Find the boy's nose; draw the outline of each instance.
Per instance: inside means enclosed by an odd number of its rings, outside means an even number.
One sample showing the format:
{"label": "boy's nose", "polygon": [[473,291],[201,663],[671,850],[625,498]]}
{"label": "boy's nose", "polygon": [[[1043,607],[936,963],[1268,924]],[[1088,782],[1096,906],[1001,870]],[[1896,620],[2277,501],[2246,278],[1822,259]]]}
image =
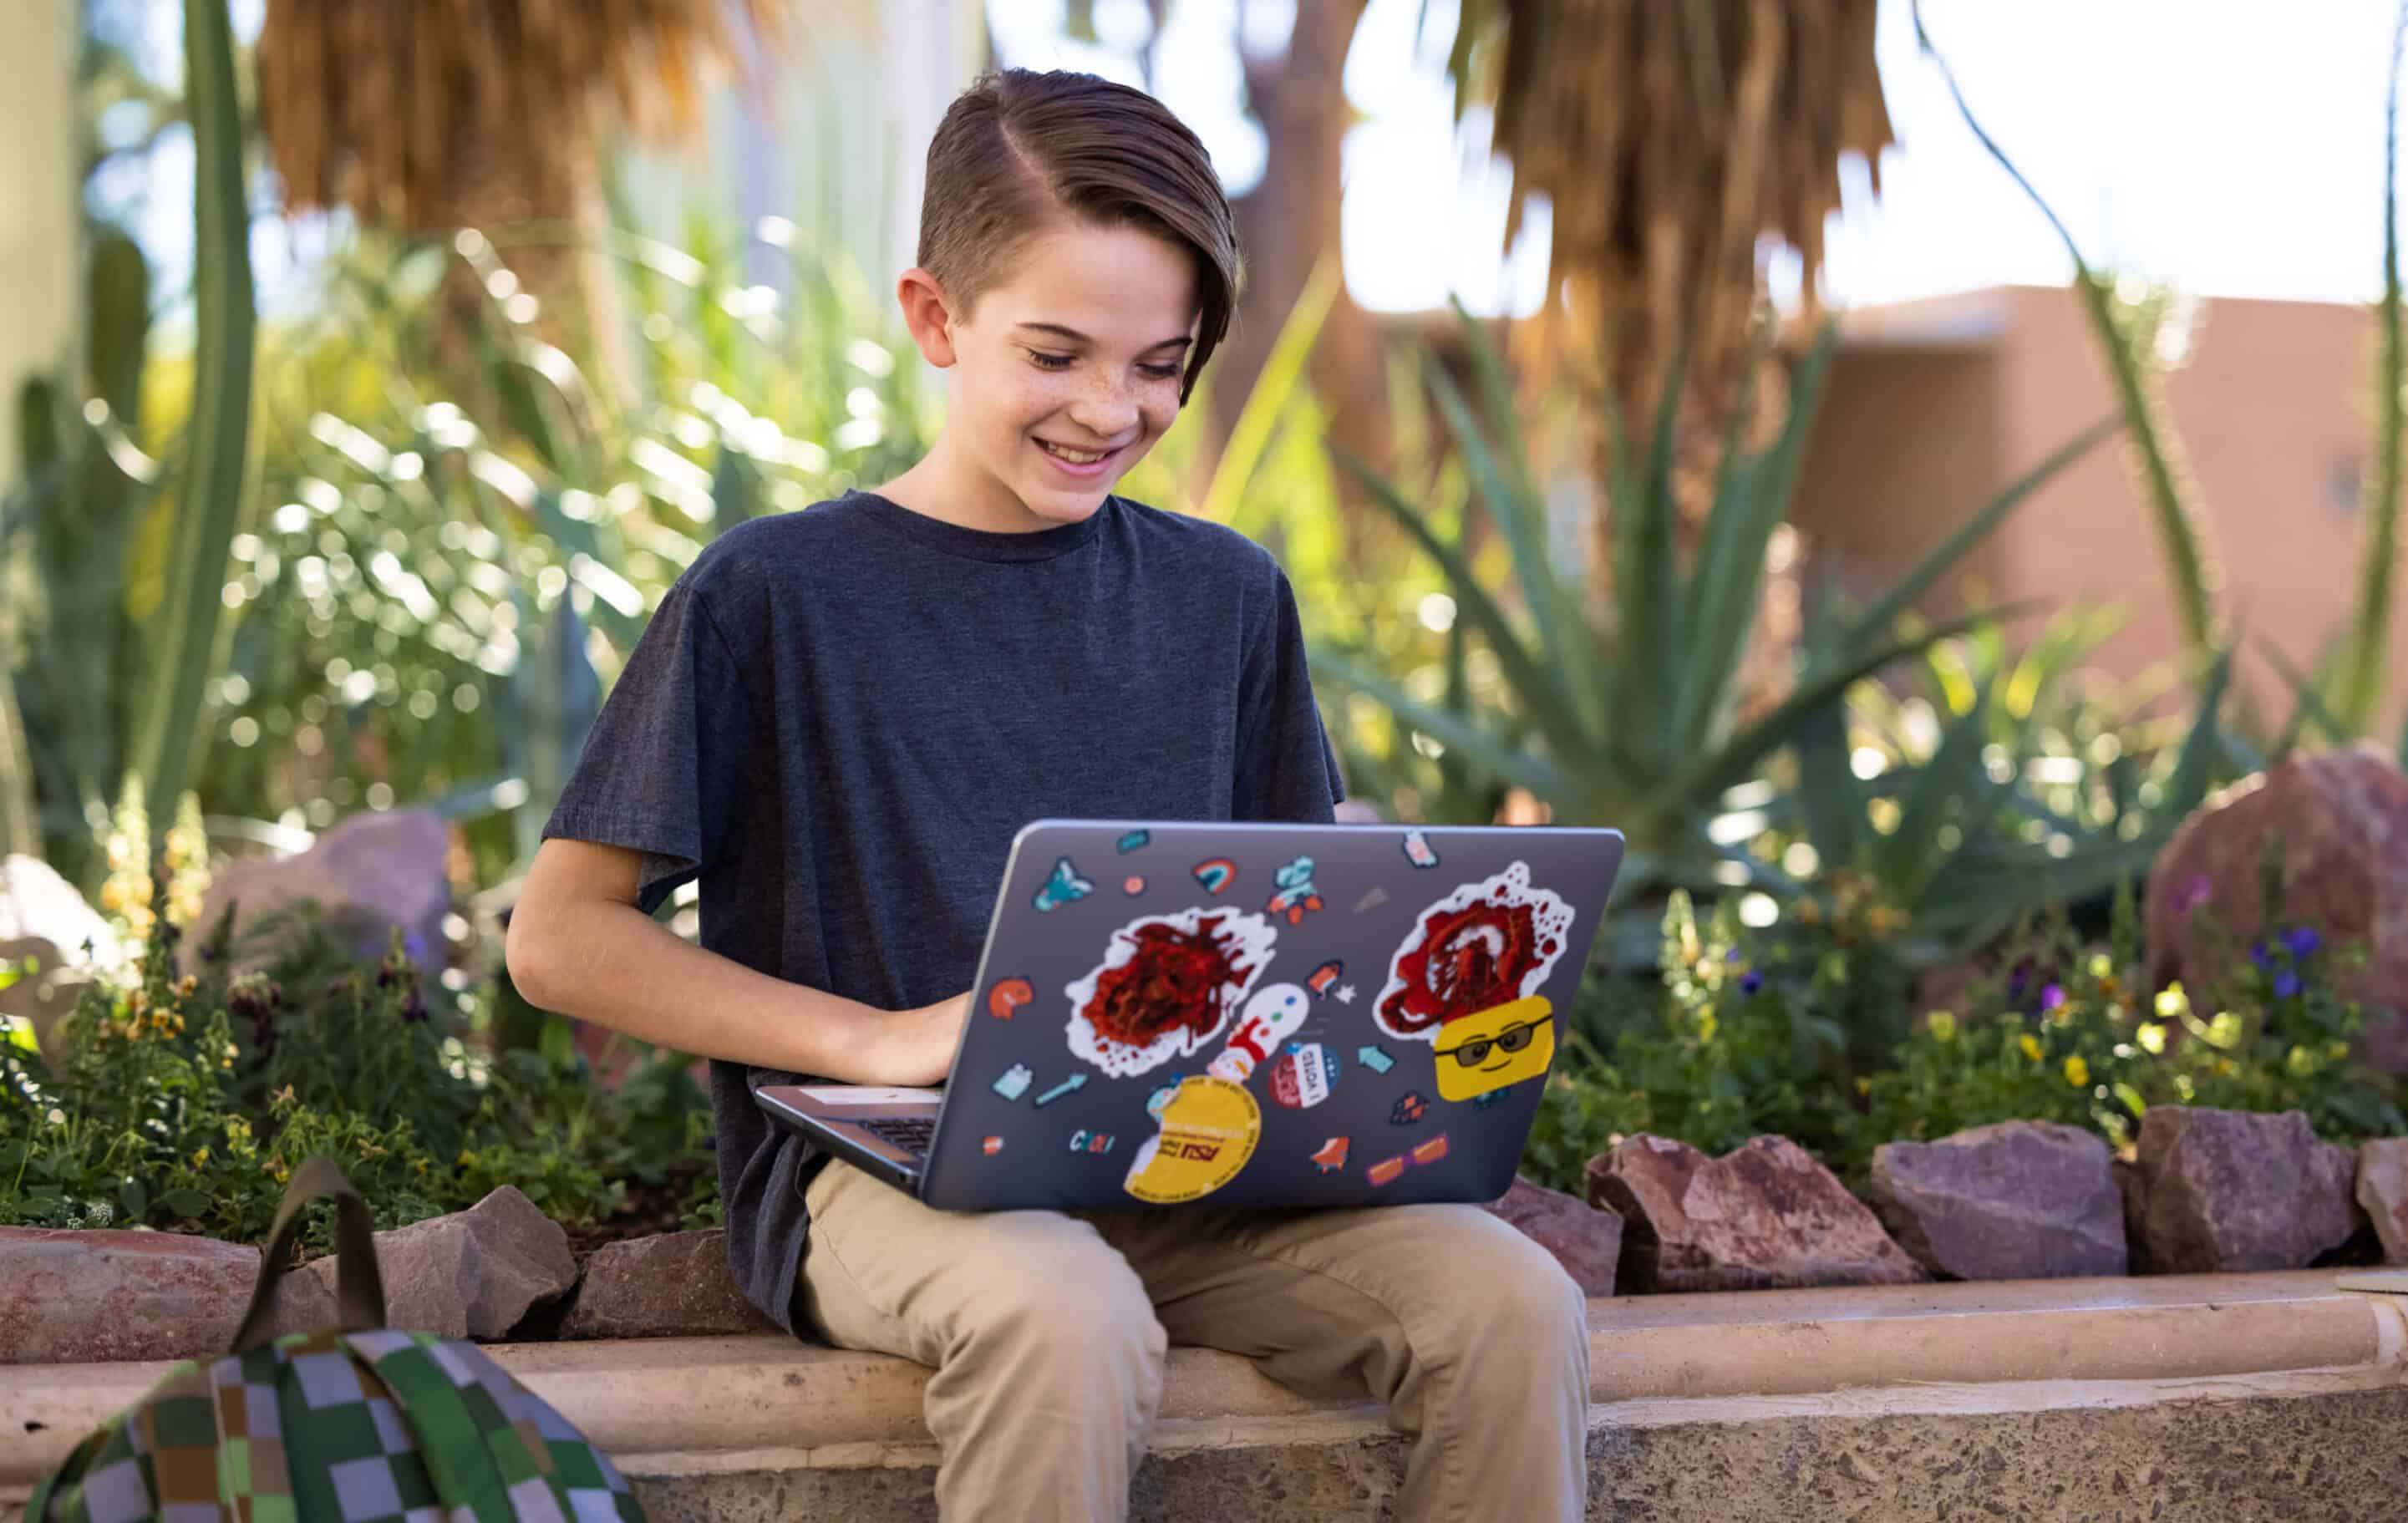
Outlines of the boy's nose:
{"label": "boy's nose", "polygon": [[1105,381],[1084,394],[1068,409],[1072,420],[1096,441],[1116,444],[1125,442],[1140,419],[1140,410],[1134,396],[1121,387]]}

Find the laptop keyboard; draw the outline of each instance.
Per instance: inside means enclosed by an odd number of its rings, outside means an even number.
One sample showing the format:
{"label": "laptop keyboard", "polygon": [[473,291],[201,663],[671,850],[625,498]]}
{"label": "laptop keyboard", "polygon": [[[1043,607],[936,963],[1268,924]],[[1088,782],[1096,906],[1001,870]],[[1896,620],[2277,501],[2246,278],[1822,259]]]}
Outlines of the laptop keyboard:
{"label": "laptop keyboard", "polygon": [[916,1156],[925,1156],[931,1143],[935,1121],[927,1117],[877,1117],[857,1121],[854,1125],[882,1141]]}

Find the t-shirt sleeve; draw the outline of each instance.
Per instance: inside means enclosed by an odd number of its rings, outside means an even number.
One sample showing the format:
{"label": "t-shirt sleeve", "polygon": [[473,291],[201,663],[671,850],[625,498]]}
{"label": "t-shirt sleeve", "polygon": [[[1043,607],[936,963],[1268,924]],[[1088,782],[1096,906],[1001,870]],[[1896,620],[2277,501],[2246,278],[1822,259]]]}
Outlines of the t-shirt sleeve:
{"label": "t-shirt sleeve", "polygon": [[632,849],[643,855],[638,903],[648,913],[729,848],[728,825],[749,754],[747,695],[733,654],[698,591],[682,581],[664,597],[612,689],[543,834]]}
{"label": "t-shirt sleeve", "polygon": [[1253,641],[1241,682],[1232,818],[1240,820],[1327,823],[1335,820],[1335,806],[1346,797],[1339,767],[1321,721],[1311,682],[1300,622],[1291,585],[1283,571],[1277,571],[1268,626]]}

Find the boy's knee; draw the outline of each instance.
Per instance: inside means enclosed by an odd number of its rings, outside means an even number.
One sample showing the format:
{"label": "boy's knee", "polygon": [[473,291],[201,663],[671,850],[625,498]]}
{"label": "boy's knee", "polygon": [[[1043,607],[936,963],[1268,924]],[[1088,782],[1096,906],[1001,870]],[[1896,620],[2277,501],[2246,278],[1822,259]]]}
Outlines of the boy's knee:
{"label": "boy's knee", "polygon": [[1586,1298],[1555,1258],[1540,1244],[1505,1222],[1487,1216],[1482,1231],[1489,1240],[1461,1259],[1469,1272],[1459,1293],[1478,1310],[1474,1315],[1455,1319],[1450,1324],[1483,1345],[1477,1352],[1503,1356],[1532,1372],[1575,1361],[1584,1371],[1587,1358]]}
{"label": "boy's knee", "polygon": [[1024,1377],[1081,1381],[1123,1378],[1159,1371],[1168,1341],[1140,1280],[1115,1254],[1107,1263],[1030,1266],[1025,1272],[999,1273],[968,1331],[968,1343],[1006,1361]]}

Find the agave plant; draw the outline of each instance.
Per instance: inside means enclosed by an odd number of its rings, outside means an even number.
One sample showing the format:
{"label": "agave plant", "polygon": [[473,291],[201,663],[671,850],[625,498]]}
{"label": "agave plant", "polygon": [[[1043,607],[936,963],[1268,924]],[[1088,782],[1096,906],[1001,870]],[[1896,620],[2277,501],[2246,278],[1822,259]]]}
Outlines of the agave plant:
{"label": "agave plant", "polygon": [[[1619,530],[1605,633],[1589,622],[1581,587],[1558,569],[1543,532],[1541,501],[1500,355],[1468,314],[1461,324],[1487,417],[1481,417],[1442,366],[1426,366],[1424,380],[1448,427],[1460,473],[1438,472],[1426,492],[1385,481],[1355,462],[1347,463],[1393,521],[1443,570],[1461,619],[1495,664],[1499,701],[1474,706],[1420,696],[1353,650],[1324,649],[1315,666],[1327,683],[1377,700],[1404,727],[1497,782],[1526,789],[1561,821],[1612,824],[1633,843],[1633,877],[1711,886],[1751,872],[1745,853],[1708,829],[1730,791],[1751,782],[1860,681],[1991,618],[1979,612],[1901,634],[1899,620],[1944,572],[2050,477],[2116,429],[2112,420],[2086,430],[1976,513],[1860,614],[1831,625],[1803,651],[1786,693],[1757,715],[1742,714],[1742,671],[1773,532],[1787,519],[1795,476],[1834,339],[1827,328],[1798,370],[1787,423],[1764,452],[1724,451],[1697,554],[1685,568],[1673,552],[1676,502],[1670,467],[1678,382],[1665,386],[1648,454],[1617,449],[1608,487]],[[1465,534],[1483,524],[1508,547],[1512,591],[1494,591],[1475,574]],[[1460,510],[1464,530],[1450,536],[1435,527]]]}

